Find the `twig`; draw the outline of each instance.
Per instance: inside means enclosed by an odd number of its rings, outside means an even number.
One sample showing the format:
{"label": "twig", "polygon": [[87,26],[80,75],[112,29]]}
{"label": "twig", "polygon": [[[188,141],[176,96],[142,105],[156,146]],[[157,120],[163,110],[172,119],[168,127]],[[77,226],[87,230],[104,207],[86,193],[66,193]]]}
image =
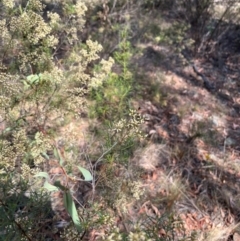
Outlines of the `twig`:
{"label": "twig", "polygon": [[198,70],[194,63],[194,62],[191,61],[186,54],[187,53],[182,52],[182,54],[186,60],[187,62],[191,67],[195,74],[201,78],[203,82],[203,86],[209,91],[213,91],[215,88],[210,82],[204,74],[203,74],[199,71]]}
{"label": "twig", "polygon": [[97,165],[107,153],[109,153],[118,143],[119,142],[115,142],[112,147],[111,147],[100,156],[94,165],[96,168]]}
{"label": "twig", "polygon": [[118,0],[114,0],[113,5],[110,11],[111,14],[115,8],[117,1]]}
{"label": "twig", "polygon": [[91,162],[90,161],[91,165],[93,179],[92,184],[93,191],[92,189],[94,195],[95,191],[96,185],[96,180],[94,172],[95,174],[96,172],[97,164],[102,161],[103,157],[113,149],[118,143],[119,142],[115,142],[113,145],[100,156],[94,165],[93,166]]}
{"label": "twig", "polygon": [[195,208],[197,210],[201,213],[203,212],[195,205],[193,201],[189,199],[185,193],[180,189],[180,191],[183,195]]}
{"label": "twig", "polygon": [[224,12],[219,20],[217,24],[213,30],[208,40],[209,42],[213,37],[213,36],[218,28],[222,22],[227,13],[229,12],[231,8],[234,4],[234,2],[231,2],[226,8]]}

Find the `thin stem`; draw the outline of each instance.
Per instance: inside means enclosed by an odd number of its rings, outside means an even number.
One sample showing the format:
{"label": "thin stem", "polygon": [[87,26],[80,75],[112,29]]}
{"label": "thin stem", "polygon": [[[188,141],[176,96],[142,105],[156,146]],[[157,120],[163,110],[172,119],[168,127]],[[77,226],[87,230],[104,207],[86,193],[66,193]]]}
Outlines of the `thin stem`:
{"label": "thin stem", "polygon": [[111,147],[100,156],[94,165],[96,167],[98,163],[102,160],[104,156],[110,152],[118,143],[119,142],[115,142],[112,146],[113,147]]}

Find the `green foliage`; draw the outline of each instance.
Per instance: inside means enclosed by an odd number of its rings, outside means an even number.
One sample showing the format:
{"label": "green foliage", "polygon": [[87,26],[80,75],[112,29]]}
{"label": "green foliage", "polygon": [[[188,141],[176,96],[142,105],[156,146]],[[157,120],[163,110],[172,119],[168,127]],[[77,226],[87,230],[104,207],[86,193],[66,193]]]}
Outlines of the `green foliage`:
{"label": "green foliage", "polygon": [[71,195],[69,192],[70,191],[66,191],[65,193],[64,191],[64,204],[73,221],[74,224],[78,231],[81,232],[82,230],[81,224],[79,219],[76,207]]}
{"label": "green foliage", "polygon": [[93,179],[93,178],[90,172],[86,169],[82,167],[78,166],[77,167],[80,171],[84,177],[84,181],[92,181]]}
{"label": "green foliage", "polygon": [[0,207],[0,213],[1,211],[0,220],[0,240],[33,240],[33,238],[39,240],[46,240],[47,237],[49,239],[48,232],[44,231],[46,224],[51,228],[52,223],[48,221],[53,215],[51,208],[49,197],[46,193],[42,192],[29,192],[29,185],[26,181],[22,180],[17,181],[13,178],[1,175],[1,184]]}
{"label": "green foliage", "polygon": [[[54,151],[56,157],[59,161],[59,167],[63,170],[63,174],[67,180],[66,185],[62,184],[58,180],[51,184],[50,178],[47,172],[40,172],[35,175],[35,177],[41,177],[45,178],[45,181],[43,187],[48,191],[50,192],[59,191],[63,192],[63,195],[64,205],[67,211],[71,217],[74,224],[77,230],[81,233],[82,229],[80,221],[76,207],[71,193],[70,188],[68,185],[68,179],[71,179],[70,178],[65,170],[63,166],[64,161],[58,149],[55,148]],[[93,179],[92,174],[86,169],[82,167],[78,166],[77,165],[78,170],[83,174],[84,180],[77,180],[80,181],[92,181]],[[71,177],[72,180],[74,178],[72,177]]]}
{"label": "green foliage", "polygon": [[[193,235],[187,236],[185,233],[185,229],[181,219],[180,219],[176,217],[171,213],[167,212],[160,216],[151,217],[151,216],[146,217],[145,223],[142,225],[144,225],[144,229],[147,234],[147,237],[154,239],[152,240],[161,241],[169,241],[173,240],[186,241],[191,241],[195,240]],[[157,231],[157,230],[160,230],[160,236]]]}
{"label": "green foliage", "polygon": [[94,109],[90,111],[90,116],[99,118],[102,120],[110,120],[112,121],[121,118],[121,116],[125,114],[125,112],[128,108],[128,99],[131,92],[132,84],[132,74],[129,67],[130,63],[129,63],[131,55],[131,48],[130,43],[127,38],[128,38],[128,32],[126,28],[120,32],[120,42],[118,46],[118,50],[114,54],[114,58],[120,72],[117,74],[112,73],[101,88],[92,91],[92,97],[95,101]]}
{"label": "green foliage", "polygon": [[[136,110],[132,110],[132,99],[137,83],[132,66],[133,44],[135,36],[134,27],[138,28],[138,19],[133,19],[131,7],[134,11],[143,8],[168,7],[166,1],[103,1],[97,6],[91,1],[48,1],[32,0],[19,2],[3,0],[0,4],[0,32],[0,156],[0,227],[0,240],[78,240],[82,240],[81,234],[95,229],[107,230],[102,236],[102,240],[176,240],[176,234],[183,226],[177,227],[178,221],[168,213],[166,217],[137,217],[136,223],[142,224],[120,230],[115,226],[118,221],[128,224],[132,222],[128,214],[128,206],[140,207],[145,200],[144,187],[139,177],[142,173],[129,161],[143,136],[139,127],[143,124],[143,120]],[[177,23],[166,29],[162,29],[155,23],[144,35],[151,35],[154,43],[174,46],[179,53],[189,42],[185,35],[191,28],[188,24]],[[76,141],[67,127],[68,140],[62,137],[62,124],[78,122],[88,102],[89,116],[98,120],[100,124],[94,127],[97,141],[90,145],[87,138],[79,141],[80,132],[76,131]],[[50,196],[58,192],[62,195],[65,207],[73,222],[61,232],[57,231],[53,218],[54,214],[50,207]],[[99,57],[103,48],[95,39],[109,40],[104,42],[104,47],[108,46],[111,58],[104,60]],[[81,184],[85,200],[76,199],[74,187]],[[52,168],[51,163],[52,159],[57,160],[57,175],[51,174]],[[167,233],[166,239],[159,237],[158,227],[163,227]],[[159,87],[153,87],[155,92],[159,92]],[[207,8],[205,6],[201,10],[204,14]],[[159,54],[156,63],[162,58]],[[114,63],[114,72],[110,71]],[[92,19],[99,20],[92,23]],[[81,206],[83,201],[85,206]]]}
{"label": "green foliage", "polygon": [[211,13],[213,5],[214,0],[197,0],[193,2],[190,0],[183,0],[182,3],[183,6],[185,10],[186,15],[185,15],[190,24],[195,27],[199,25],[202,27],[203,27],[211,15]]}
{"label": "green foliage", "polygon": [[[84,24],[84,15],[87,9],[84,3],[79,2],[75,4],[68,1],[63,4],[57,3],[59,8],[57,12],[47,10],[52,4],[43,4],[38,0],[30,0],[17,6],[15,2],[2,1],[0,27],[2,34],[0,38],[1,61],[0,78],[1,89],[0,98],[0,116],[4,126],[0,134],[0,179],[1,185],[13,183],[12,192],[18,185],[20,178],[26,182],[28,192],[41,196],[41,183],[35,177],[45,177],[44,187],[52,192],[61,190],[64,194],[65,205],[76,227],[80,231],[80,222],[72,195],[68,186],[61,185],[57,182],[51,183],[49,176],[45,171],[50,159],[46,153],[53,149],[52,140],[53,136],[48,135],[49,126],[54,125],[57,119],[65,119],[71,112],[77,116],[82,108],[85,96],[90,89],[97,89],[109,74],[113,61],[100,60],[100,71],[96,71],[90,65],[99,58],[98,54],[102,48],[97,42],[87,40],[84,45],[80,46],[76,43],[80,41],[77,31],[81,31]],[[0,226],[1,232],[7,240],[32,240],[33,236],[39,240],[46,240],[43,234],[33,234],[38,231],[33,227],[35,219],[29,217],[37,212],[41,207],[44,212],[44,202],[40,202],[36,205],[32,194],[25,198],[25,191],[19,186],[19,194],[11,195],[9,190],[2,190],[0,208],[6,215],[7,219],[1,219]],[[92,181],[92,174],[85,168],[78,166],[79,176],[82,174],[84,178],[79,181]],[[24,209],[33,205],[28,214],[21,211],[22,217],[17,214],[18,199],[24,199]],[[69,51],[64,61],[60,59],[63,46],[67,47]],[[60,162],[62,167],[64,159],[57,152]],[[49,204],[45,206],[50,208]]]}

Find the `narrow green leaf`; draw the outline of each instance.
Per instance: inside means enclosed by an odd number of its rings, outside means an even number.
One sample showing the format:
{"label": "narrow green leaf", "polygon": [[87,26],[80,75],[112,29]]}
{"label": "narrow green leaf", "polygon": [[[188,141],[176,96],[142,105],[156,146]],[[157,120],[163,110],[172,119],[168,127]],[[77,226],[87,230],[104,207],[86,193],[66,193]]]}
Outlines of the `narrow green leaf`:
{"label": "narrow green leaf", "polygon": [[19,6],[20,13],[22,14],[23,13],[22,6]]}
{"label": "narrow green leaf", "polygon": [[47,179],[48,181],[49,177],[49,176],[47,172],[40,172],[35,175],[33,176],[36,177],[43,177]]}
{"label": "narrow green leaf", "polygon": [[50,160],[50,158],[47,154],[46,152],[41,152],[41,155],[47,159],[48,160]]}
{"label": "narrow green leaf", "polygon": [[64,162],[64,161],[60,152],[59,151],[58,149],[59,158],[59,162],[60,166],[62,166]]}
{"label": "narrow green leaf", "polygon": [[53,153],[54,151],[54,155],[56,159],[59,159],[58,153],[56,148],[54,148]]}
{"label": "narrow green leaf", "polygon": [[82,167],[78,166],[77,166],[81,173],[83,174],[85,182],[86,181],[92,181],[93,179],[92,174],[86,169]]}
{"label": "narrow green leaf", "polygon": [[11,131],[11,128],[9,127],[5,129],[4,128],[3,133],[5,133]]}
{"label": "narrow green leaf", "polygon": [[44,186],[43,187],[47,189],[49,191],[59,191],[59,189],[55,186],[49,183],[47,182],[49,181],[45,181]]}
{"label": "narrow green leaf", "polygon": [[64,203],[65,207],[67,210],[72,219],[75,226],[80,233],[82,230],[80,221],[78,215],[76,207],[71,195],[69,191],[64,193]]}
{"label": "narrow green leaf", "polygon": [[64,161],[61,154],[57,148],[54,148],[54,155],[59,162],[60,166],[62,166],[64,162]]}

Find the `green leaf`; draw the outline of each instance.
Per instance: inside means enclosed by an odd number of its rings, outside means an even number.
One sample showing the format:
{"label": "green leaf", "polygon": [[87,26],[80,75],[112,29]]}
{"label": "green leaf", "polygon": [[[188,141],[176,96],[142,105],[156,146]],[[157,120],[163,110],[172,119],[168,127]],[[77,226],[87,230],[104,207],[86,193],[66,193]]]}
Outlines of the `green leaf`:
{"label": "green leaf", "polygon": [[92,174],[86,169],[82,167],[78,166],[77,166],[81,173],[83,174],[85,182],[86,181],[92,181],[93,179]]}
{"label": "green leaf", "polygon": [[58,153],[56,148],[53,149],[55,150],[53,150],[55,158],[58,159],[59,158]]}
{"label": "green leaf", "polygon": [[61,154],[58,150],[59,156],[59,162],[60,166],[62,166],[64,162],[64,159],[63,159]]}
{"label": "green leaf", "polygon": [[59,182],[61,181],[55,181],[54,183],[54,187],[55,186],[59,188],[63,191],[67,191],[68,189]]}
{"label": "green leaf", "polygon": [[75,204],[69,191],[64,193],[64,203],[65,207],[67,210],[72,219],[75,226],[80,233],[82,230],[81,224],[79,218]]}
{"label": "green leaf", "polygon": [[54,155],[59,162],[60,166],[62,166],[64,162],[64,161],[61,154],[57,148],[54,148]]}
{"label": "green leaf", "polygon": [[41,155],[47,159],[48,160],[50,160],[50,158],[47,154],[46,152],[41,152]]}
{"label": "green leaf", "polygon": [[31,75],[27,76],[27,79],[30,84],[35,84],[36,82],[36,85],[39,81],[42,75],[40,73],[39,75],[37,74],[33,75]]}
{"label": "green leaf", "polygon": [[9,127],[5,129],[4,128],[3,133],[5,133],[11,131],[11,128]]}
{"label": "green leaf", "polygon": [[24,85],[24,90],[26,90],[31,86],[26,82],[28,81],[23,81]]}
{"label": "green leaf", "polygon": [[51,192],[52,191],[59,191],[59,189],[55,186],[51,184],[47,181],[46,180],[43,187],[47,189],[47,190]]}
{"label": "green leaf", "polygon": [[47,172],[40,172],[35,175],[33,176],[36,177],[43,177],[47,179],[47,180],[50,179],[50,178]]}

